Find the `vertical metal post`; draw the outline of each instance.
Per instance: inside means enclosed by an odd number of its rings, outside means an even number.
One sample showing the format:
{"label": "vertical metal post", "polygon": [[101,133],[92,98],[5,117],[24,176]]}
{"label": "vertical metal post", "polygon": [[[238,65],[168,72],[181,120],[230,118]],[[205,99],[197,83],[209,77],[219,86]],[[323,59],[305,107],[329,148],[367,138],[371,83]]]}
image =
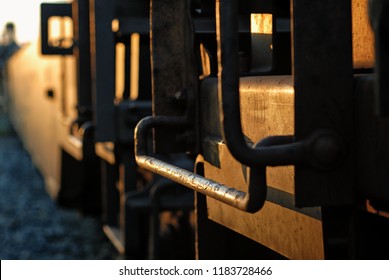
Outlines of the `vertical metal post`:
{"label": "vertical metal post", "polygon": [[74,0],[72,4],[72,9],[75,45],[73,52],[76,58],[77,64],[77,91],[78,117],[79,121],[83,122],[91,119],[92,115],[91,108],[92,104],[91,81],[90,41],[89,20],[89,0]]}
{"label": "vertical metal post", "polygon": [[107,0],[91,0],[90,4],[91,48],[92,82],[92,92],[94,100],[96,131],[96,142],[113,141],[115,134],[115,117],[114,113],[115,75],[115,43],[111,25],[114,14],[114,2]]}
{"label": "vertical metal post", "polygon": [[[194,106],[194,102],[189,101],[196,94],[197,88],[197,83],[196,64],[193,51],[193,32],[189,16],[189,0],[151,0],[151,50],[153,109],[153,115],[176,116],[181,116],[186,115],[193,118],[195,112],[188,112],[189,105]],[[176,136],[178,134],[170,129],[157,129],[155,137],[156,141],[156,149],[161,152],[168,153],[175,151],[185,150],[185,147],[178,142]]]}
{"label": "vertical metal post", "polygon": [[[342,140],[343,144],[340,151],[343,157],[340,163],[333,170],[319,171],[306,165],[296,165],[295,185],[296,203],[299,206],[332,205],[351,203],[353,199],[354,173],[353,166],[354,146],[353,77],[351,23],[351,0],[340,1],[336,0],[319,1],[303,0],[293,0],[292,5],[293,19],[292,23],[293,57],[293,70],[295,93],[295,142],[305,139],[314,131],[318,129],[327,129],[336,132]],[[322,146],[318,143],[318,149]]]}

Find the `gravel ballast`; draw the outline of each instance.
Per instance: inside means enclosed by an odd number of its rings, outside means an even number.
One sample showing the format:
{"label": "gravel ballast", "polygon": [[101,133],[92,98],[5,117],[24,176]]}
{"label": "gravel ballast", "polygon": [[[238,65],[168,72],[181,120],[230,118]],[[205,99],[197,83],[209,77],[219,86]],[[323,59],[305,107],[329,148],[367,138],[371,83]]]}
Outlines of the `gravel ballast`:
{"label": "gravel ballast", "polygon": [[96,218],[82,216],[77,211],[59,208],[53,200],[46,193],[42,177],[32,163],[20,140],[13,131],[6,116],[0,115],[0,259],[22,259],[26,260],[35,259],[73,259],[77,260],[88,259],[92,260],[107,259],[118,259],[117,253],[102,231],[100,222]]}

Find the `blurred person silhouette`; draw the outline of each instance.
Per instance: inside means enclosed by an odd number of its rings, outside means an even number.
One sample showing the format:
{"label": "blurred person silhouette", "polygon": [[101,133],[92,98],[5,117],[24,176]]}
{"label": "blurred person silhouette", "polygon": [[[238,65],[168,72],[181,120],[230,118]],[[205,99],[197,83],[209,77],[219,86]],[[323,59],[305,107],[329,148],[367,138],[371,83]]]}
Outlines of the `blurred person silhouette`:
{"label": "blurred person silhouette", "polygon": [[0,111],[6,111],[6,80],[5,82],[6,76],[6,62],[20,47],[16,41],[16,37],[15,26],[13,22],[8,22],[5,26],[1,37],[0,44]]}

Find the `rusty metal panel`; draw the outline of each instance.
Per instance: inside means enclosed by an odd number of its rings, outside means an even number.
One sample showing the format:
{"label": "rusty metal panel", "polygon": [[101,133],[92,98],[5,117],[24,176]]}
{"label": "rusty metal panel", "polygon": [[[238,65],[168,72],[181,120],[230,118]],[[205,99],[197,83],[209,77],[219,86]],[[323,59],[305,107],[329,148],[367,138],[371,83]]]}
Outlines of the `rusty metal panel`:
{"label": "rusty metal panel", "polygon": [[[246,77],[240,79],[241,111],[241,116],[243,131],[248,141],[254,143],[265,137],[272,135],[288,135],[293,134],[294,128],[294,92],[291,76],[265,76],[261,77]],[[201,127],[203,136],[203,154],[205,159],[216,166],[220,166],[220,160],[217,153],[217,142],[221,141],[221,130],[218,118],[217,93],[217,79],[210,78],[204,81],[202,87],[202,91],[201,104],[204,104],[201,117],[202,121]],[[269,185],[280,188],[292,194],[294,193],[294,166],[267,167],[267,180]]]}
{"label": "rusty metal panel", "polygon": [[[241,112],[244,112],[241,116],[243,131],[248,138],[254,143],[267,136],[276,135],[293,135],[294,129],[294,91],[291,76],[269,76],[267,77],[248,77],[241,79],[240,83],[241,99]],[[294,166],[282,166],[278,167],[267,167],[267,179],[268,185],[279,188],[290,193],[294,194]]]}
{"label": "rusty metal panel", "polygon": [[[189,9],[189,5],[188,1],[176,0],[153,0],[151,7],[151,48],[152,82],[153,104],[153,115],[174,116],[185,116],[189,118],[194,118],[194,111],[188,111],[194,108],[194,99],[197,89],[197,72],[193,49],[193,32],[191,22],[188,17]],[[155,136],[156,150],[165,153],[186,150],[186,144],[184,140],[179,141],[177,137],[177,132],[166,128],[164,129],[156,129]]]}
{"label": "rusty metal panel", "polygon": [[[209,218],[254,240],[268,247],[289,258],[298,259],[319,259],[324,257],[320,215],[320,208],[301,209],[294,207],[294,166],[284,166],[282,167],[267,167],[268,198],[263,208],[258,213],[250,214],[239,211],[207,197],[207,205]],[[243,131],[249,142],[255,142],[269,135],[285,135],[292,134],[294,130],[294,91],[291,76],[268,76],[266,77],[246,77],[240,79],[241,114]],[[217,79],[208,79],[203,83],[201,100],[203,107],[202,123],[205,177],[238,189],[247,191],[247,176],[248,168],[236,161],[230,154],[226,146],[222,143],[219,123],[212,121],[218,118],[218,111],[213,105],[217,100]]]}
{"label": "rusty metal panel", "polygon": [[352,0],[352,25],[353,47],[353,58],[354,68],[362,69],[370,69],[374,67],[374,62],[375,58],[374,51],[374,37],[370,23],[368,15],[368,0]]}
{"label": "rusty metal panel", "polygon": [[[301,212],[291,204],[286,203],[287,199],[281,200],[282,194],[287,197],[283,192],[271,187],[276,195],[272,196],[270,190],[268,196],[268,200],[259,212],[252,214],[241,211],[208,197],[207,199],[208,217],[212,220],[221,224],[291,259],[320,259],[324,258],[323,240],[321,223],[320,218],[320,211],[316,209],[306,213]],[[206,162],[204,164],[205,177],[212,179],[237,188],[242,188],[246,185],[241,166],[229,153],[225,145],[219,144],[219,152],[221,167],[217,168]]]}

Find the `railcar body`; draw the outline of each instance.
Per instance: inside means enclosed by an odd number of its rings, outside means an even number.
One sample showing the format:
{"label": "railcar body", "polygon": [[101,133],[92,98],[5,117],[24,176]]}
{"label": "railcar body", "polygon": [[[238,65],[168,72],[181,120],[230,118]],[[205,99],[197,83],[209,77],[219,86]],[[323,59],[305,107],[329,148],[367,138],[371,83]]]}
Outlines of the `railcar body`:
{"label": "railcar body", "polygon": [[[270,259],[324,259],[387,258],[389,250],[389,192],[387,130],[385,32],[387,1],[347,0],[312,1],[308,0],[239,1],[233,0],[202,1],[162,0],[140,1],[74,0],[67,3],[42,5],[41,57],[32,59],[33,45],[18,52],[8,64],[9,89],[13,122],[47,181],[49,193],[61,203],[101,215],[105,233],[127,258]],[[63,30],[55,40],[50,32],[55,16],[62,22]],[[72,21],[69,44],[65,18]]]}

